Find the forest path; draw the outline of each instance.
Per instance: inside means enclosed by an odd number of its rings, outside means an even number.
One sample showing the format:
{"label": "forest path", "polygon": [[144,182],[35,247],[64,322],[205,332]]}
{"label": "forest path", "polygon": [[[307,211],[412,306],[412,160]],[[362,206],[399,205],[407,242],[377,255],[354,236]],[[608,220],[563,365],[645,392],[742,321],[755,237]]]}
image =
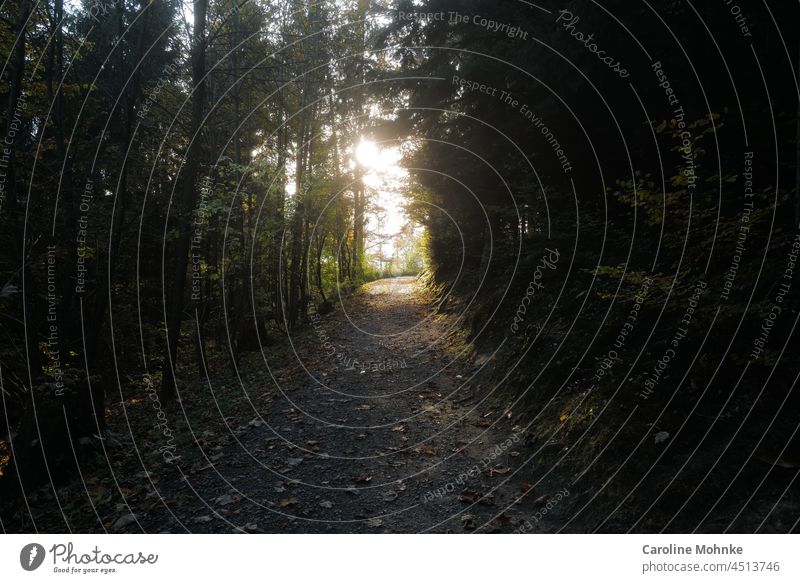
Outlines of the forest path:
{"label": "forest path", "polygon": [[293,350],[277,363],[268,352],[241,364],[242,385],[253,405],[247,414],[228,417],[228,436],[203,435],[204,455],[184,458],[181,464],[185,485],[166,488],[164,501],[177,516],[138,521],[146,531],[357,532],[511,532],[517,529],[543,531],[546,521],[535,521],[537,510],[558,493],[528,486],[532,472],[528,449],[503,411],[480,400],[486,396],[465,383],[476,367],[457,352],[447,335],[453,319],[438,316],[416,288],[414,277],[379,280],[365,286],[334,313],[316,319],[311,330],[292,340]]}

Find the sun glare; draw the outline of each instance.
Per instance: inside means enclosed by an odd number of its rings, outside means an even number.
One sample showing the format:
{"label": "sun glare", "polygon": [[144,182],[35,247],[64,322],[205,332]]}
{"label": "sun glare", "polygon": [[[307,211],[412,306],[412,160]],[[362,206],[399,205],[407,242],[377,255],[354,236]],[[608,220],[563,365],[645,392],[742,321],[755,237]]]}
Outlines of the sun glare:
{"label": "sun glare", "polygon": [[372,241],[374,248],[381,248],[382,252],[391,254],[394,246],[391,238],[400,232],[407,219],[403,210],[403,197],[401,193],[407,188],[408,175],[400,163],[402,156],[401,148],[397,145],[393,144],[382,147],[368,139],[361,139],[353,151],[354,162],[364,170],[362,177],[363,184],[369,189],[375,206],[368,219]]}
{"label": "sun glare", "polygon": [[356,159],[360,165],[368,169],[383,170],[383,162],[380,149],[378,147],[374,142],[367,140],[362,140],[358,145],[355,152]]}
{"label": "sun glare", "polygon": [[405,174],[400,165],[402,154],[400,147],[394,144],[381,147],[373,141],[363,139],[356,147],[354,153],[355,162],[367,171],[377,173],[397,176],[400,174]]}

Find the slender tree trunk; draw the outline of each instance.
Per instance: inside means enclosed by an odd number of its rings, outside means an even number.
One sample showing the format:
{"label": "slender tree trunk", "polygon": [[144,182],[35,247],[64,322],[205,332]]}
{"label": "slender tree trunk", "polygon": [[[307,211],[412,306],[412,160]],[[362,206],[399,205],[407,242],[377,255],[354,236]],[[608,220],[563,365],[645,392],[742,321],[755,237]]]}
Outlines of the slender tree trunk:
{"label": "slender tree trunk", "polygon": [[[356,180],[354,194],[354,235],[351,270],[355,282],[360,281],[363,275],[363,271],[365,255],[365,227],[366,191],[363,182],[364,171],[359,164],[356,168]],[[358,13],[356,27],[357,40],[361,50],[360,55],[364,54],[366,50],[366,30],[365,26],[369,2],[368,0],[358,0]],[[366,66],[365,61],[361,55],[356,61],[357,77],[363,84],[366,80]],[[357,119],[361,119],[366,99],[364,86],[362,84],[358,94],[358,115]],[[359,121],[359,132],[363,129]]]}
{"label": "slender tree trunk", "polygon": [[166,326],[167,340],[164,362],[163,378],[160,395],[163,402],[168,403],[175,401],[177,393],[177,381],[175,377],[175,369],[183,310],[190,246],[192,235],[192,216],[197,201],[196,184],[200,166],[201,140],[201,126],[203,118],[205,87],[205,54],[206,48],[205,35],[207,0],[194,0],[194,16],[191,64],[191,72],[193,92],[191,105],[190,144],[187,150],[176,208],[176,214],[179,234],[174,250],[174,267],[170,289]]}
{"label": "slender tree trunk", "polygon": [[[250,344],[245,337],[249,335],[255,335],[255,330],[248,326],[248,320],[251,315],[248,284],[249,280],[246,276],[249,256],[247,249],[249,241],[249,225],[250,201],[244,184],[240,184],[242,159],[241,150],[241,140],[237,129],[241,122],[240,106],[239,51],[237,47],[239,43],[239,29],[238,0],[232,0],[231,39],[230,45],[231,57],[231,77],[233,85],[232,91],[234,110],[234,118],[233,122],[234,132],[232,139],[234,143],[235,182],[240,190],[241,201],[238,206],[239,229],[241,236],[240,262],[238,266],[239,276],[234,279],[237,292],[231,296],[236,298],[236,304],[231,311],[233,320],[232,329],[236,331],[235,346]],[[237,364],[242,352],[237,350],[236,354],[231,355]]]}
{"label": "slender tree trunk", "polygon": [[354,193],[354,232],[351,269],[353,279],[360,280],[363,275],[363,265],[365,254],[365,209],[366,205],[365,196],[365,188],[363,182],[363,171],[358,167],[356,177],[356,181]]}
{"label": "slender tree trunk", "polygon": [[327,240],[327,233],[325,233],[320,235],[316,254],[316,267],[317,285],[323,303],[327,303],[327,299],[324,291],[324,287],[322,277],[322,271],[321,260],[324,249],[326,238]]}
{"label": "slender tree trunk", "polygon": [[304,121],[298,136],[298,150],[296,154],[296,181],[295,192],[296,202],[293,214],[291,237],[290,260],[288,272],[289,285],[288,302],[288,321],[291,328],[296,324],[299,314],[300,290],[302,283],[302,272],[301,274],[303,240],[305,227],[305,194],[303,190],[303,165],[302,144],[305,134]]}
{"label": "slender tree trunk", "polygon": [[[129,156],[124,156],[121,165],[115,197],[115,206],[108,248],[107,265],[115,265],[115,271],[122,272],[120,250],[127,206],[129,167]],[[101,277],[98,269],[98,287],[95,314],[87,343],[87,362],[95,362],[99,361],[100,342],[110,308],[108,300],[108,273]],[[126,92],[125,103],[121,113],[123,130],[120,141],[121,152],[127,151],[131,145],[136,106],[141,96],[141,78],[140,69],[138,68],[131,73],[132,77],[130,87]],[[150,15],[149,4],[142,2],[139,11],[144,11],[139,21],[136,42],[136,51],[132,59],[135,63],[143,53],[145,36]],[[118,17],[118,29],[120,36],[124,31],[123,19],[124,9],[120,7]],[[124,53],[119,49],[119,71],[125,71]]]}
{"label": "slender tree trunk", "polygon": [[[795,188],[795,217],[794,225],[796,230],[800,229],[800,96],[799,94],[797,105],[796,128],[796,165]],[[798,47],[798,56],[797,67],[798,75],[800,75],[800,44]]]}
{"label": "slender tree trunk", "polygon": [[[9,207],[8,211],[17,234],[14,238],[15,254],[22,261],[23,315],[26,343],[26,355],[28,371],[28,380],[31,385],[42,373],[42,366],[38,343],[38,328],[35,307],[32,300],[34,296],[34,285],[30,262],[33,255],[27,246],[24,237],[21,189],[17,179],[16,160],[19,138],[25,132],[17,131],[10,144],[6,144],[8,161],[6,170]],[[4,135],[8,136],[8,129],[15,119],[22,117],[24,108],[23,94],[26,54],[26,33],[27,23],[32,11],[32,6],[29,0],[21,0],[19,4],[19,12],[14,25],[12,36],[16,39],[11,60],[10,88],[6,110]]]}

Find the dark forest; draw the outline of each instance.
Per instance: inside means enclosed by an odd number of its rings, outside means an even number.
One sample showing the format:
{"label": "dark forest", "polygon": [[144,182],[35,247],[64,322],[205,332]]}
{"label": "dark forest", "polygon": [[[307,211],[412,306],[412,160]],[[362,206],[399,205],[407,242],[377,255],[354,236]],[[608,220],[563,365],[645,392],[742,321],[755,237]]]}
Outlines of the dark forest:
{"label": "dark forest", "polygon": [[795,2],[431,0],[7,0],[0,5],[2,137],[0,168],[0,530],[5,533],[626,533],[792,533],[800,522],[800,355],[797,329],[800,292],[800,6]]}

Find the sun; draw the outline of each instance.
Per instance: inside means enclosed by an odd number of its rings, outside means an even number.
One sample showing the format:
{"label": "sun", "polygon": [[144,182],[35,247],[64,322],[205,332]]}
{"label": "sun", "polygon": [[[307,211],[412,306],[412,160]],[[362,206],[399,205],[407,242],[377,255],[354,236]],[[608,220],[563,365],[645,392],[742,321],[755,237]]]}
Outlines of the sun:
{"label": "sun", "polygon": [[362,137],[352,150],[351,168],[355,168],[356,165],[362,169],[361,181],[367,188],[375,207],[369,214],[367,220],[369,224],[368,248],[377,248],[382,245],[382,251],[391,254],[394,243],[389,239],[399,233],[408,220],[405,215],[403,193],[408,187],[408,173],[402,166],[402,149],[400,145],[392,143],[381,146],[369,139]]}
{"label": "sun", "polygon": [[364,168],[376,170],[383,170],[386,165],[384,158],[379,147],[373,142],[369,140],[362,140],[356,148],[355,155],[357,162]]}

